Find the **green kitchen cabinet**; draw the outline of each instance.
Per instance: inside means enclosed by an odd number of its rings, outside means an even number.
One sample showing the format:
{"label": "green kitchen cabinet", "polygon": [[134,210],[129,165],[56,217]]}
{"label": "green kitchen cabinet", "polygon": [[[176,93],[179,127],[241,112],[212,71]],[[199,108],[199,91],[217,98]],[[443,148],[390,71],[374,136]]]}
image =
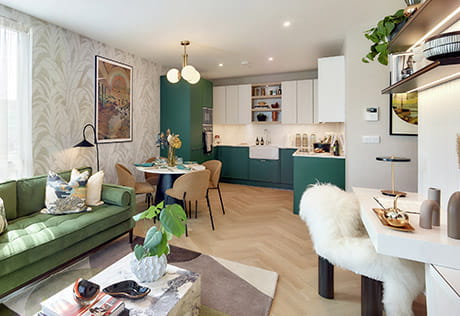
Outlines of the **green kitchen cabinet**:
{"label": "green kitchen cabinet", "polygon": [[256,181],[275,183],[280,183],[280,173],[279,160],[257,159],[249,159],[249,179]]}
{"label": "green kitchen cabinet", "polygon": [[308,185],[318,183],[316,182],[325,183],[331,183],[345,190],[345,158],[333,158],[305,157],[294,157],[294,213],[298,215],[299,209],[299,205],[301,197]]}
{"label": "green kitchen cabinet", "polygon": [[249,179],[249,147],[220,146],[219,146],[217,154],[217,159],[222,162],[222,178],[234,179],[247,180]]}
{"label": "green kitchen cabinet", "polygon": [[280,183],[290,185],[291,185],[292,187],[293,183],[294,157],[292,156],[295,152],[298,149],[287,148],[283,148],[279,150],[280,160]]}
{"label": "green kitchen cabinet", "polygon": [[[215,158],[213,153],[207,154],[203,153],[202,128],[202,107],[212,107],[212,82],[202,78],[196,85],[190,84],[184,80],[180,80],[177,84],[173,84],[167,81],[166,76],[161,76],[160,79],[160,130],[165,133],[168,128],[175,134],[179,134],[182,142],[182,147],[176,151],[176,155],[181,157],[185,160],[195,160],[201,162]],[[166,150],[162,150],[160,155],[167,156]]]}

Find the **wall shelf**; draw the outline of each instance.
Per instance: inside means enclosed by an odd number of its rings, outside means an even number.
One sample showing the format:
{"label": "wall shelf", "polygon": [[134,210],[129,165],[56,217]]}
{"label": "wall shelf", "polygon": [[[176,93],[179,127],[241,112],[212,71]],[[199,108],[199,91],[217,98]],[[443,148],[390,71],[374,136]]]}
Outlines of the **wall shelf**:
{"label": "wall shelf", "polygon": [[281,112],[281,109],[252,109],[252,112]]}
{"label": "wall shelf", "polygon": [[267,95],[265,96],[252,96],[252,99],[267,99],[280,98],[283,96],[279,95]]}
{"label": "wall shelf", "polygon": [[279,121],[254,121],[251,123],[256,124],[262,124],[260,125],[269,124],[281,124],[281,122]]}
{"label": "wall shelf", "polygon": [[[459,0],[428,0],[421,5],[414,15],[409,18],[407,22],[389,43],[389,53],[406,51],[421,38],[435,27],[450,14],[459,8]],[[451,23],[447,22],[443,27],[436,31],[436,33],[440,33],[453,23],[460,18],[460,10],[450,18]]]}
{"label": "wall shelf", "polygon": [[252,84],[252,87],[265,87],[276,86],[280,86],[281,84],[281,82],[273,82],[271,83],[266,83]]}

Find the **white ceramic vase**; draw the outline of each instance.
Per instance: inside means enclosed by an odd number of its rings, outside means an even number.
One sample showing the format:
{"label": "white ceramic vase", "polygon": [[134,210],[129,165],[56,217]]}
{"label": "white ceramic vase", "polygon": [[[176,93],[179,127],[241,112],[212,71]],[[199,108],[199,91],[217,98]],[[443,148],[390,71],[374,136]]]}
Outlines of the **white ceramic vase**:
{"label": "white ceramic vase", "polygon": [[147,282],[145,283],[153,282],[157,280],[165,274],[167,265],[167,259],[164,254],[158,258],[157,256],[153,256],[144,258],[139,261],[135,256],[133,252],[131,259],[131,269],[132,271],[140,282]]}

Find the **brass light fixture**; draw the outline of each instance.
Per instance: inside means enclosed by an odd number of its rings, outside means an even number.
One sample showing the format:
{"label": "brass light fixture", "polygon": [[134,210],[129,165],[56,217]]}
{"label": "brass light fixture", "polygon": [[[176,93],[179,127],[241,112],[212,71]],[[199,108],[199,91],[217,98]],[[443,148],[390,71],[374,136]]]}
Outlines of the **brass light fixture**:
{"label": "brass light fixture", "polygon": [[175,83],[179,82],[181,78],[182,78],[191,84],[195,84],[199,82],[200,78],[200,73],[192,65],[188,65],[188,55],[186,51],[186,46],[190,45],[190,41],[186,40],[182,40],[181,44],[184,48],[183,60],[182,69],[181,71],[175,68],[170,69],[167,73],[167,80],[171,83]]}

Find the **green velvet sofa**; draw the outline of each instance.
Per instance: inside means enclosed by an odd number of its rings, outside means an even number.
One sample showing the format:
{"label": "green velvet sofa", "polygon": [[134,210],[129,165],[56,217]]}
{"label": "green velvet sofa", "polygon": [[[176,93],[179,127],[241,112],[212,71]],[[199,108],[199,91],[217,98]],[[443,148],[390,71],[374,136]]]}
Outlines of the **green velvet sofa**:
{"label": "green velvet sofa", "polygon": [[[0,196],[4,202],[8,224],[8,230],[0,235],[0,298],[34,279],[111,240],[128,232],[132,233],[134,222],[132,218],[135,211],[135,194],[132,188],[109,184],[104,184],[102,190],[103,205],[93,208],[92,212],[56,216],[39,213],[44,206],[46,181],[48,176],[44,175],[15,181],[0,183]],[[59,173],[67,182],[70,177],[70,171]],[[87,170],[91,172],[91,168],[81,168],[80,171]]]}

